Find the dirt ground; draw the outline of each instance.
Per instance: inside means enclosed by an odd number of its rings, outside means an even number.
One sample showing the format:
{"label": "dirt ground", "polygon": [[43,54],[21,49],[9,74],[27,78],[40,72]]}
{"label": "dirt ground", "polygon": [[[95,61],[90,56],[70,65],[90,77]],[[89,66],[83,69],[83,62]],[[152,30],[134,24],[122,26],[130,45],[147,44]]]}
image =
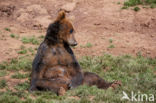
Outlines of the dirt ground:
{"label": "dirt ground", "polygon": [[[57,13],[60,9],[64,9],[68,12],[67,17],[72,21],[76,31],[76,37],[79,44],[76,48],[73,49],[77,57],[88,55],[101,55],[104,53],[109,53],[115,55],[119,55],[128,54],[135,55],[139,52],[148,57],[156,57],[156,9],[147,8],[141,9],[138,13],[130,9],[128,10],[122,10],[121,8],[124,1],[125,0],[67,0],[0,0],[0,62],[5,61],[11,58],[18,57],[17,51],[23,43],[21,41],[10,37],[11,33],[17,34],[21,37],[26,36],[36,35],[35,36],[45,35],[48,24],[52,22],[56,17]],[[86,44],[91,42],[92,46],[90,47],[81,47]],[[4,30],[10,27],[11,31]],[[110,44],[114,46],[113,48],[109,48]],[[121,2],[121,5],[116,3]]]}

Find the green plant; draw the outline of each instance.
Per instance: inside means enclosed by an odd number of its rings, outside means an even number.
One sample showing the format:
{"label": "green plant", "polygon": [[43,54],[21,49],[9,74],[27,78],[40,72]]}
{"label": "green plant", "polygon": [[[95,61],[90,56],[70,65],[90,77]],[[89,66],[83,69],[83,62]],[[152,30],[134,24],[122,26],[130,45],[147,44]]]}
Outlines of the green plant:
{"label": "green plant", "polygon": [[19,83],[16,87],[15,85],[15,89],[19,90],[20,91],[27,90],[29,87],[29,83],[27,81],[23,83]]}
{"label": "green plant", "polygon": [[136,11],[136,12],[140,10],[140,8],[138,7],[134,7],[134,11]]}
{"label": "green plant", "polygon": [[39,36],[39,38],[44,39],[45,37],[46,36],[43,35]]}
{"label": "green plant", "polygon": [[11,33],[10,36],[12,38],[14,38],[19,39],[19,35]]}
{"label": "green plant", "polygon": [[34,49],[31,47],[30,48],[29,46],[28,51],[31,52],[31,55],[34,55],[35,53]]}
{"label": "green plant", "polygon": [[26,54],[27,52],[27,50],[26,49],[18,51],[18,54]]}
{"label": "green plant", "polygon": [[124,6],[120,9],[128,9],[128,7],[126,6]]}
{"label": "green plant", "polygon": [[9,28],[3,28],[7,31],[10,32],[12,30]]}
{"label": "green plant", "polygon": [[14,34],[10,34],[10,37],[15,38],[15,35]]}
{"label": "green plant", "polygon": [[40,43],[38,39],[34,36],[30,37],[22,37],[21,41],[25,44],[30,43],[36,45],[38,45]]}
{"label": "green plant", "polygon": [[113,39],[109,39],[109,42],[112,43],[113,41]]}
{"label": "green plant", "polygon": [[156,8],[156,3],[152,3],[150,6],[150,8]]}
{"label": "green plant", "polygon": [[20,48],[22,50],[18,51],[18,54],[26,54],[27,52],[27,48],[26,50],[25,46],[22,45]]}
{"label": "green plant", "polygon": [[112,43],[111,46],[110,44],[108,48],[115,48],[115,47]]}
{"label": "green plant", "polygon": [[80,45],[80,47],[85,48],[89,48],[93,46],[91,43],[87,43],[83,46],[84,45]]}
{"label": "green plant", "polygon": [[6,76],[8,74],[7,71],[3,70],[1,70],[0,73],[0,77]]}
{"label": "green plant", "polygon": [[143,3],[142,0],[129,0],[124,2],[124,6],[130,7],[131,6],[135,6]]}
{"label": "green plant", "polygon": [[29,74],[22,74],[18,72],[11,76],[12,78],[21,79],[29,77]]}
{"label": "green plant", "polygon": [[2,62],[0,65],[0,70],[15,70],[13,71],[18,70],[31,70],[32,58],[27,56],[22,56],[24,57],[20,57],[11,59],[11,61],[7,62]]}
{"label": "green plant", "polygon": [[7,84],[6,80],[0,80],[0,88],[3,88],[7,86]]}
{"label": "green plant", "polygon": [[[156,5],[156,0],[128,0],[124,2],[124,6],[122,7],[122,9],[127,9],[128,7],[131,7],[131,6],[136,6],[136,5],[149,5],[151,8],[155,8],[156,6],[155,6]],[[139,11],[140,9],[139,7],[134,7],[134,9],[135,11]],[[145,6],[144,7],[145,7]],[[147,7],[147,6],[146,6]]]}
{"label": "green plant", "polygon": [[117,4],[122,4],[119,2],[117,2]]}

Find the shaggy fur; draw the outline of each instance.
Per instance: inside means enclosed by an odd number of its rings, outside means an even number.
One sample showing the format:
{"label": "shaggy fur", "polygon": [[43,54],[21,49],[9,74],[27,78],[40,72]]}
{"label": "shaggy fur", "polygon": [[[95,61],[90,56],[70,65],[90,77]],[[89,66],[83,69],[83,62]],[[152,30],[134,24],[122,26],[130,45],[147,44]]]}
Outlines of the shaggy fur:
{"label": "shaggy fur", "polygon": [[58,16],[54,23],[50,24],[47,30],[47,33],[44,40],[40,45],[37,52],[36,56],[33,62],[32,68],[31,80],[31,84],[30,91],[37,90],[50,90],[55,92],[59,95],[61,95],[62,91],[66,91],[71,88],[74,88],[80,85],[85,84],[89,85],[90,86],[95,85],[99,88],[106,89],[116,83],[118,82],[114,82],[110,83],[104,80],[97,75],[93,73],[87,72],[83,73],[79,64],[75,57],[73,52],[70,46],[76,46],[77,44],[74,35],[75,32],[73,27],[71,23],[66,19],[64,11],[60,11]]}

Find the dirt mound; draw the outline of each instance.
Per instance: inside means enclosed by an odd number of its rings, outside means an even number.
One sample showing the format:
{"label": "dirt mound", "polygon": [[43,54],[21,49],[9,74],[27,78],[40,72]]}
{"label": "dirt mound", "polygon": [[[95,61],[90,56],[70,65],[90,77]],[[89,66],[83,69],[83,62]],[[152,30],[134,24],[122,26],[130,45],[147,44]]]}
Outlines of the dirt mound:
{"label": "dirt mound", "polygon": [[8,17],[12,15],[15,9],[15,6],[13,5],[1,5],[0,8],[0,17]]}
{"label": "dirt mound", "polygon": [[[150,11],[148,11],[148,13],[142,10],[142,11],[137,14],[134,20],[134,24],[135,28],[136,31],[142,33],[149,33],[149,35],[151,35],[155,34],[156,30],[155,27],[156,29],[156,16],[152,14],[154,13],[153,12],[155,12],[156,12],[156,10],[152,10],[154,11],[152,12]],[[143,15],[145,16],[142,16]]]}
{"label": "dirt mound", "polygon": [[22,8],[17,11],[15,15],[16,15],[16,20],[20,22],[21,24],[22,25],[27,27],[31,27],[31,28],[33,27],[35,29],[42,29],[47,28],[47,27],[51,21],[51,17],[49,15],[47,11],[44,7],[41,7],[41,5],[34,4],[34,5],[27,6],[26,8]]}

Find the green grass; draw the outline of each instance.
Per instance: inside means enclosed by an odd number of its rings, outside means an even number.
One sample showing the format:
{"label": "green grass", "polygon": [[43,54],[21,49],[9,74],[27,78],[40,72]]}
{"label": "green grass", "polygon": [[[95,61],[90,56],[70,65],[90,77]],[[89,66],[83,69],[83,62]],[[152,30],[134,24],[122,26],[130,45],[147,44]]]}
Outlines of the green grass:
{"label": "green grass", "polygon": [[119,2],[117,2],[117,4],[122,4]]}
{"label": "green grass", "polygon": [[25,46],[21,45],[20,50],[16,52],[19,54],[29,54],[34,55],[35,54],[35,50],[31,47],[27,48]]}
{"label": "green grass", "polygon": [[28,90],[29,86],[29,82],[25,81],[27,82],[17,84],[15,87],[16,90],[21,91]]}
{"label": "green grass", "polygon": [[6,28],[3,29],[7,31],[10,32],[11,32],[11,29],[6,27]]}
{"label": "green grass", "polygon": [[109,42],[112,43],[113,41],[113,39],[109,39]]}
{"label": "green grass", "polygon": [[43,35],[42,35],[37,38],[43,39],[46,37]]}
{"label": "green grass", "polygon": [[20,48],[20,51],[18,51],[18,54],[26,54],[27,52],[27,51],[26,47],[22,45]]}
{"label": "green grass", "polygon": [[156,3],[152,3],[150,6],[150,8],[156,8]]}
{"label": "green grass", "polygon": [[0,89],[4,88],[8,85],[7,84],[6,80],[0,80]]}
{"label": "green grass", "polygon": [[29,56],[22,56],[18,58],[14,58],[12,59],[8,62],[2,62],[0,65],[0,70],[10,70],[14,71],[21,70],[31,70],[32,58]]}
{"label": "green grass", "polygon": [[15,34],[10,34],[10,37],[15,38]]}
{"label": "green grass", "polygon": [[11,33],[10,36],[12,38],[14,38],[19,39],[19,35]]}
{"label": "green grass", "polygon": [[134,7],[134,11],[136,11],[136,12],[140,10],[140,8],[138,7]]}
{"label": "green grass", "polygon": [[35,50],[31,47],[29,47],[28,50],[31,54],[31,55],[35,55]]}
{"label": "green grass", "polygon": [[128,7],[126,6],[124,6],[120,9],[128,9]]}
{"label": "green grass", "polygon": [[124,2],[124,6],[129,6],[127,7],[133,6],[140,5],[138,4],[143,4],[143,1],[141,0],[128,0]]}
{"label": "green grass", "polygon": [[18,51],[18,54],[26,54],[27,52],[27,50],[26,49]]}
{"label": "green grass", "polygon": [[141,9],[139,7],[135,7],[134,6],[140,5],[144,5],[142,6],[147,5],[151,8],[155,8],[156,6],[156,0],[126,0],[124,3],[124,7],[123,5],[122,9],[126,9],[130,7],[133,7],[135,8],[133,8],[134,11],[138,11]]}
{"label": "green grass", "polygon": [[115,46],[111,43],[113,43],[113,39],[109,39],[110,46],[109,44],[108,48],[115,48]]}
{"label": "green grass", "polygon": [[80,45],[80,47],[85,48],[91,48],[93,45],[91,43],[87,43],[84,45]]}
{"label": "green grass", "polygon": [[[122,82],[122,86],[114,90],[110,88],[110,89],[105,90],[99,89],[95,86],[89,87],[85,85],[77,87],[77,88],[67,91],[67,93],[63,96],[58,96],[54,93],[49,91],[38,91],[31,93],[28,92],[29,85],[29,81],[24,81],[26,82],[19,83],[14,87],[17,91],[13,91],[6,87],[6,81],[0,82],[3,86],[7,91],[0,92],[0,103],[133,103],[127,100],[123,101],[121,99],[122,95],[123,97],[122,91],[125,91],[129,96],[132,90],[136,93],[141,92],[139,93],[150,94],[154,94],[156,97],[156,73],[155,75],[156,69],[156,57],[155,59],[149,58],[144,57],[140,55],[133,57],[128,55],[118,56],[114,56],[107,54],[102,55],[104,56],[96,56],[92,57],[88,56],[82,57],[79,61],[80,64],[83,69],[83,71],[87,71],[96,73],[106,80],[109,81],[119,80]],[[25,57],[22,59],[15,59],[19,61],[18,62],[16,61],[9,63],[6,65],[2,64],[5,70],[22,70],[26,67],[30,68],[25,70],[31,71],[31,66],[28,65],[32,63],[30,62],[21,67],[20,63],[28,59]],[[15,73],[17,79],[18,78],[23,78],[21,74]],[[79,98],[77,99],[73,99],[69,98],[72,96]],[[7,67],[9,66],[13,67],[9,69]],[[138,102],[140,103],[146,103],[144,102]],[[91,99],[90,101],[91,97],[93,97],[92,100]],[[0,69],[2,69],[1,65]]]}
{"label": "green grass", "polygon": [[37,37],[33,36],[29,37],[22,37],[21,41],[25,44],[31,43],[29,44],[39,45],[40,43],[40,42]]}
{"label": "green grass", "polygon": [[109,48],[114,48],[116,47],[112,44],[107,47]]}
{"label": "green grass", "polygon": [[29,76],[29,74],[22,74],[18,72],[14,74],[10,77],[17,79],[22,79],[30,77]]}
{"label": "green grass", "polygon": [[3,77],[7,75],[8,74],[6,70],[1,70],[0,73],[0,77]]}

